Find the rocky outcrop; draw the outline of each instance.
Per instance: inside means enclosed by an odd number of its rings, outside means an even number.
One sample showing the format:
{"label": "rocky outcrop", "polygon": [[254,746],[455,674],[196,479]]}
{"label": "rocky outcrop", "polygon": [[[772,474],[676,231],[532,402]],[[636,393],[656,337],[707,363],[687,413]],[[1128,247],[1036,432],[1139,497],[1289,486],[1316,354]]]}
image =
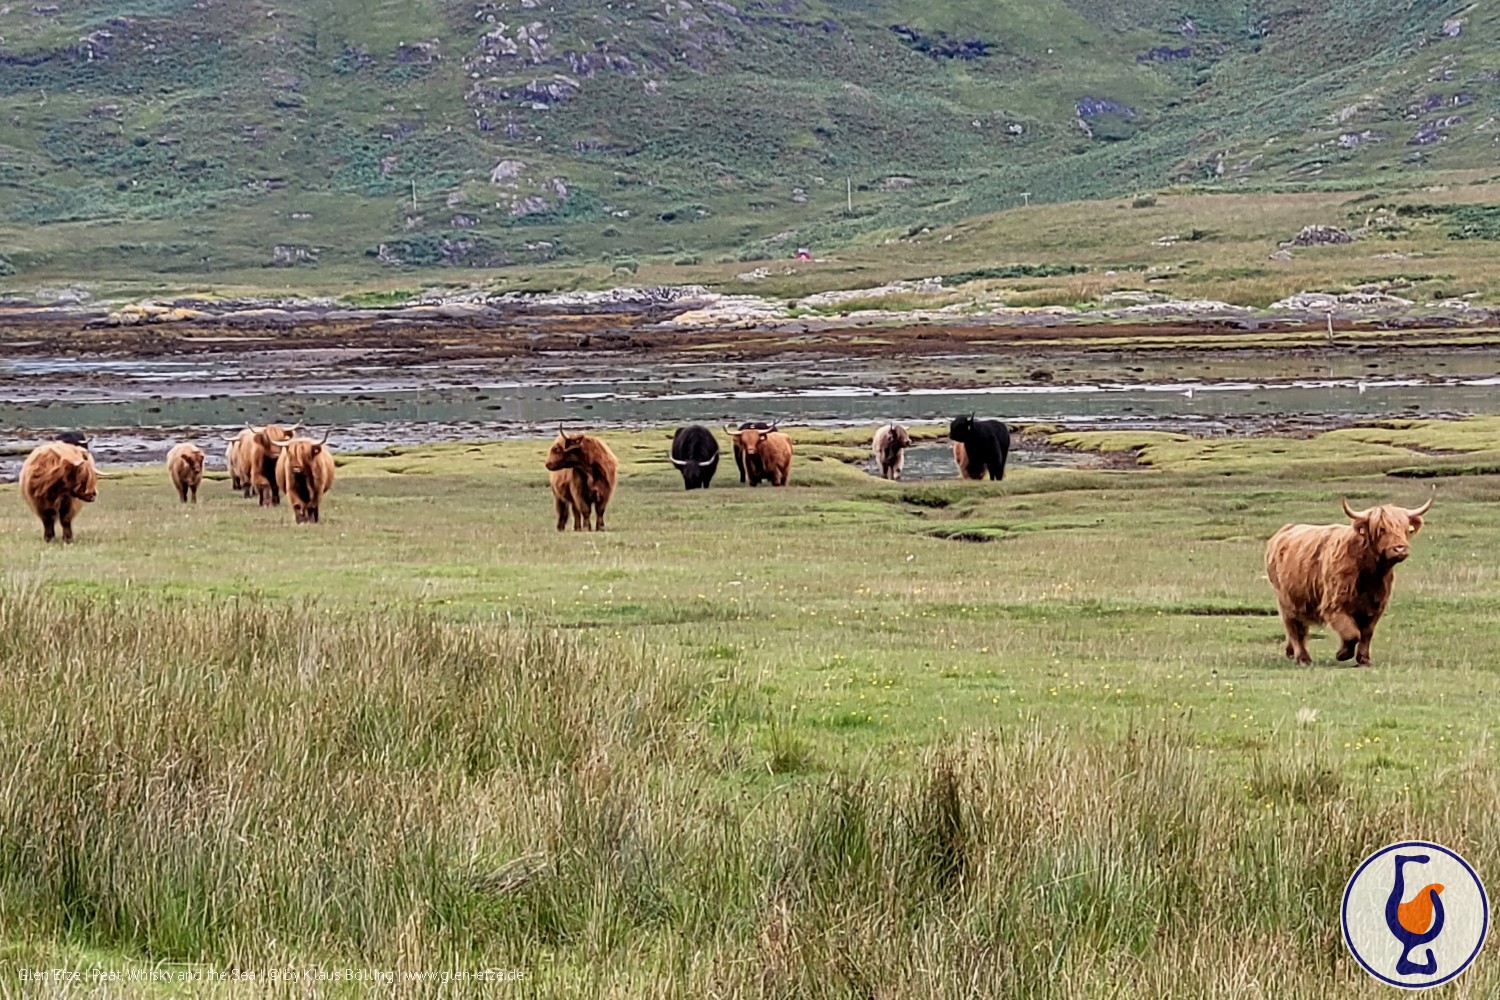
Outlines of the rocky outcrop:
{"label": "rocky outcrop", "polygon": [[1337,227],[1322,225],[1308,225],[1290,240],[1281,242],[1278,246],[1282,249],[1288,249],[1292,247],[1308,247],[1354,243],[1355,237],[1347,231]]}
{"label": "rocky outcrop", "polygon": [[312,247],[289,245],[276,245],[273,249],[271,265],[283,267],[305,264],[317,264],[320,251]]}
{"label": "rocky outcrop", "polygon": [[1272,304],[1269,309],[1279,311],[1293,311],[1321,313],[1402,309],[1414,305],[1414,301],[1389,294],[1365,292],[1334,293],[1306,292],[1287,297]]}
{"label": "rocky outcrop", "polygon": [[495,185],[513,185],[526,171],[527,165],[524,161],[507,159],[499,162],[491,171],[490,182]]}
{"label": "rocky outcrop", "polygon": [[922,31],[909,25],[892,24],[890,30],[902,38],[912,49],[936,58],[953,59],[972,61],[988,56],[995,47],[994,43],[973,36],[959,39],[940,31]]}

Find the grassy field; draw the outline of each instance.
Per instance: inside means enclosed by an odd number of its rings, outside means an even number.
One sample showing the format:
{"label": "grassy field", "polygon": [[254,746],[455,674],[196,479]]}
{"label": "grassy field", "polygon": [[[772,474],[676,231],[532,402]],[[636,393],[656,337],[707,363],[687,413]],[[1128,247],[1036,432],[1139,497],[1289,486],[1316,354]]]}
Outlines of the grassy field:
{"label": "grassy field", "polygon": [[[1496,476],[1472,475],[1500,452],[1500,418],[1335,432],[1312,440],[1189,441],[1168,436],[1069,435],[1070,446],[1139,454],[1141,466],[1117,471],[1014,468],[1003,484],[878,482],[853,466],[860,432],[799,432],[792,487],[682,492],[661,431],[611,435],[624,472],[607,534],[554,533],[539,440],[435,448],[346,459],[319,528],[293,529],[289,511],[259,511],[215,481],[197,508],[178,506],[162,469],[120,473],[80,518],[75,546],[46,548],[12,486],[0,489],[0,950],[0,990],[29,996],[24,968],[259,974],[259,982],[214,984],[224,996],[299,990],[265,979],[270,968],[525,972],[524,991],[617,996],[1355,997],[1384,995],[1348,961],[1338,934],[1338,894],[1361,856],[1400,837],[1430,838],[1465,853],[1484,877],[1500,871],[1500,779],[1491,742],[1500,624]],[[1314,639],[1312,669],[1287,662],[1260,560],[1264,539],[1287,520],[1338,521],[1340,501],[1418,503],[1436,489],[1436,501],[1375,640],[1373,669],[1335,665],[1327,636]],[[1485,997],[1500,988],[1500,967],[1482,957],[1448,995]],[[190,992],[135,980],[122,995]],[[328,995],[361,994],[359,984],[324,984]]]}

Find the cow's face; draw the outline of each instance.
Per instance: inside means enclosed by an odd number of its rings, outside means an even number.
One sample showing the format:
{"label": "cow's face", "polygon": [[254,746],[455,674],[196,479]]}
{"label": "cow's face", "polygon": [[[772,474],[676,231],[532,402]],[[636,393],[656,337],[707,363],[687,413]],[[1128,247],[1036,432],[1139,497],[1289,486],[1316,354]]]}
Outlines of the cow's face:
{"label": "cow's face", "polygon": [[911,439],[909,433],[906,428],[898,426],[895,430],[893,436],[896,446],[901,449],[905,449],[911,445]]}
{"label": "cow's face", "polygon": [[305,439],[289,440],[284,449],[287,463],[292,475],[299,477],[304,477],[310,475],[317,458],[324,450],[326,444]]}
{"label": "cow's face", "polygon": [[561,432],[550,448],[544,465],[548,471],[560,471],[566,469],[581,468],[587,465],[588,461],[585,448],[586,434],[571,435]]}
{"label": "cow's face", "polygon": [[1358,512],[1352,511],[1345,500],[1344,509],[1357,533],[1364,538],[1380,563],[1387,565],[1395,565],[1405,560],[1410,554],[1410,538],[1423,526],[1423,515],[1432,507],[1430,500],[1420,508],[1409,509],[1394,505],[1382,505]]}
{"label": "cow's face", "polygon": [[185,462],[189,470],[196,474],[201,474],[204,466],[205,456],[203,452],[199,451],[189,452],[184,455]]}
{"label": "cow's face", "polygon": [[294,429],[289,429],[273,424],[258,430],[254,436],[256,441],[270,458],[275,458],[279,456],[281,448],[294,438]]}
{"label": "cow's face", "polygon": [[670,460],[683,476],[685,487],[691,489],[699,487],[715,473],[719,455],[715,455],[705,461],[686,460],[673,457]]}
{"label": "cow's face", "polygon": [[951,440],[962,442],[967,441],[972,437],[975,417],[971,414],[955,418],[951,421],[949,436]]}
{"label": "cow's face", "polygon": [[739,432],[736,436],[741,447],[747,456],[758,456],[759,449],[768,433],[758,429],[747,429]]}
{"label": "cow's face", "polygon": [[91,461],[84,457],[69,461],[65,474],[68,492],[72,496],[84,502],[93,502],[97,496],[97,473]]}

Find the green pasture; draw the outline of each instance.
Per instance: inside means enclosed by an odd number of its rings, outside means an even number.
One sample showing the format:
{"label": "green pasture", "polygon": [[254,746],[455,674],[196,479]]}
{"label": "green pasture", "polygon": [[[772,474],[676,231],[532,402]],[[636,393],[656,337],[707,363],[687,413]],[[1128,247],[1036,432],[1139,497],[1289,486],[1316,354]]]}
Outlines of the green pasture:
{"label": "green pasture", "polygon": [[[417,448],[344,458],[320,526],[293,526],[289,509],[261,510],[212,481],[197,506],[178,505],[163,469],[115,470],[78,522],[76,545],[47,547],[12,485],[0,490],[0,748],[20,764],[0,782],[0,965],[263,967],[276,961],[432,968],[522,967],[542,992],[690,996],[1376,996],[1349,968],[1337,935],[1337,892],[1362,854],[1402,836],[1432,836],[1500,872],[1492,729],[1500,636],[1499,479],[1481,472],[1500,444],[1500,419],[1341,430],[1309,439],[1193,440],[1170,435],[1053,435],[1053,445],[1137,455],[1135,468],[1011,469],[1004,483],[880,482],[858,466],[869,431],[798,431],[791,487],[747,489],[723,473],[708,492],[683,492],[662,430],[606,435],[622,462],[606,533],[555,532],[539,439]],[[1311,669],[1289,663],[1261,562],[1264,540],[1286,521],[1338,521],[1339,502],[1416,504],[1437,497],[1375,639],[1371,669],[1335,664],[1327,635],[1314,638]],[[1474,982],[1500,983],[1481,959]]]}

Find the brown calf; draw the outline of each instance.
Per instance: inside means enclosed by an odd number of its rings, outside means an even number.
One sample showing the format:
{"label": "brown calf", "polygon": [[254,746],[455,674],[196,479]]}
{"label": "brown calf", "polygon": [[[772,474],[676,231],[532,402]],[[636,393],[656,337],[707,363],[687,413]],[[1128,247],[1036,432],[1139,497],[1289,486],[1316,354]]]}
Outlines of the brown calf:
{"label": "brown calf", "polygon": [[778,430],[764,430],[757,428],[733,429],[726,426],[725,431],[733,437],[736,454],[743,456],[743,466],[750,486],[756,486],[763,480],[769,480],[773,486],[781,487],[787,485],[794,448],[789,438]]}
{"label": "brown calf", "polygon": [[45,542],[52,542],[55,537],[55,525],[61,523],[63,541],[68,544],[73,540],[72,522],[82,504],[93,502],[97,495],[97,474],[91,454],[83,447],[58,441],[41,444],[29,454],[22,466],[19,481],[21,495],[42,522]]}
{"label": "brown calf", "polygon": [[331,452],[326,446],[328,431],[316,442],[307,438],[293,438],[282,445],[275,467],[276,479],[280,492],[287,496],[293,509],[296,523],[319,523],[320,501],[332,487],[335,475],[335,464]]}
{"label": "brown calf", "polygon": [[1315,525],[1288,524],[1269,539],[1266,551],[1266,573],[1275,592],[1286,637],[1285,654],[1301,665],[1311,664],[1306,644],[1308,625],[1324,623],[1342,640],[1337,660],[1355,658],[1358,665],[1369,665],[1371,635],[1387,606],[1392,589],[1395,566],[1406,559],[1410,552],[1409,538],[1419,530],[1432,501],[1412,510],[1389,504],[1356,512],[1343,500],[1343,508],[1352,524]]}
{"label": "brown calf", "polygon": [[[574,530],[605,530],[605,512],[616,486],[618,464],[615,455],[603,441],[585,434],[568,435],[559,427],[559,435],[550,448],[545,462],[553,492],[558,531],[565,530],[569,512],[573,515]],[[590,510],[594,513],[594,525],[590,525]]]}
{"label": "brown calf", "polygon": [[202,480],[205,455],[202,449],[191,443],[182,443],[173,447],[168,453],[166,462],[171,480],[179,496],[180,502],[196,502],[198,488]]}

